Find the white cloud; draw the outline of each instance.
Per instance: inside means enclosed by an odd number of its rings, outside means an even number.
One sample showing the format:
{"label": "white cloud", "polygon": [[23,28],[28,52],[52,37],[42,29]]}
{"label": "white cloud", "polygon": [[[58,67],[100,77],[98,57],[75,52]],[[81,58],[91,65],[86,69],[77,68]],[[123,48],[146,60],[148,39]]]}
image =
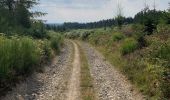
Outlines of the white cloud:
{"label": "white cloud", "polygon": [[[42,0],[40,4],[40,5],[35,8],[34,9],[49,13],[41,19],[48,20],[49,23],[53,23],[72,22],[87,22],[96,21],[104,19],[113,18],[116,14],[117,10],[116,8],[117,4],[117,0],[47,0]],[[125,16],[132,16],[132,17],[143,8],[144,4],[144,0],[119,0],[121,3],[123,10],[124,17]],[[167,8],[168,6],[168,0],[164,0],[164,2],[161,1],[163,0],[156,0],[157,8],[162,10]],[[153,0],[147,0],[147,2],[151,7],[153,3]]]}

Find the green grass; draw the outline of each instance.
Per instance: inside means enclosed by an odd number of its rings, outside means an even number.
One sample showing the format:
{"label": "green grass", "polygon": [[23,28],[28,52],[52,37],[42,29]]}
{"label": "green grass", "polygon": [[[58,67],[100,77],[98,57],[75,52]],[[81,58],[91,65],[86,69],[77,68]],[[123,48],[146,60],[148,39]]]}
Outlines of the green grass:
{"label": "green grass", "polygon": [[30,37],[22,36],[12,36],[8,37],[3,35],[2,33],[0,36],[0,84],[1,84],[0,88],[0,92],[4,92],[4,89],[9,88],[17,82],[29,75],[33,72],[36,71],[43,71],[43,65],[49,63],[55,54],[55,53],[59,53],[61,47],[63,42],[63,40],[62,36],[57,33],[50,33],[49,38],[47,39],[34,39]]}
{"label": "green grass", "polygon": [[81,56],[80,54],[81,64],[81,80],[80,84],[81,90],[81,94],[82,100],[95,100],[95,94],[93,85],[92,78],[90,74],[90,71],[87,59],[82,48],[81,49],[80,45],[78,45],[80,49],[80,52]]}
{"label": "green grass", "polygon": [[10,76],[14,74],[12,73],[22,74],[31,72],[32,68],[39,63],[40,57],[40,52],[36,49],[37,45],[36,44],[34,40],[33,42],[33,39],[26,37],[21,38],[13,37],[9,39],[4,37],[0,37],[0,68],[0,72],[1,78],[11,77]]}
{"label": "green grass", "polygon": [[122,44],[121,47],[121,52],[123,55],[134,52],[138,47],[138,43],[135,39],[131,38],[126,38]]}
{"label": "green grass", "polygon": [[115,41],[119,41],[125,38],[125,37],[122,33],[118,32],[116,34],[115,32],[112,36],[112,40]]}

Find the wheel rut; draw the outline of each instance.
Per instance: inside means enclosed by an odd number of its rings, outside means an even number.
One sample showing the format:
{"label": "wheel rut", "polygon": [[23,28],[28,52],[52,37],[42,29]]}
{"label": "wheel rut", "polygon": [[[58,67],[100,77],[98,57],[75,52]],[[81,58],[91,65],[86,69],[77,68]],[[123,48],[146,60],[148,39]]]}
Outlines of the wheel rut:
{"label": "wheel rut", "polygon": [[66,100],[81,100],[80,97],[80,69],[81,71],[80,66],[81,66],[80,61],[80,54],[79,49],[76,43],[72,41],[72,42],[74,46],[74,60],[72,64],[72,68],[73,66],[71,77],[69,82],[68,91],[68,95]]}

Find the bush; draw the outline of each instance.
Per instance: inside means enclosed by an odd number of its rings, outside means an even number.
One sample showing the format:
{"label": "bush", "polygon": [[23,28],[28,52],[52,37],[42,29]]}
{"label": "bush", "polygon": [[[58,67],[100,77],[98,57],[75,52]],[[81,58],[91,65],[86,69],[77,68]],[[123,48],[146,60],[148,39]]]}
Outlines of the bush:
{"label": "bush", "polygon": [[10,39],[4,37],[0,37],[0,78],[2,79],[13,76],[15,74],[19,75],[29,73],[36,68],[32,68],[39,63],[40,59],[40,53],[36,47],[37,47],[36,43],[31,38],[25,37],[21,38],[13,37]]}
{"label": "bush", "polygon": [[43,48],[44,52],[45,60],[50,60],[52,58],[53,54],[52,53],[52,49],[50,45],[50,42],[49,41],[45,41],[44,44]]}
{"label": "bush", "polygon": [[63,39],[62,35],[58,34],[60,33],[51,32],[48,34],[50,38],[49,41],[50,39],[52,49],[54,49],[56,53],[60,51],[60,47],[61,47],[63,43]]}
{"label": "bush", "polygon": [[129,38],[125,39],[125,40],[121,46],[121,53],[124,55],[130,53],[134,51],[138,48],[138,43],[135,39],[131,38]]}
{"label": "bush", "polygon": [[87,40],[91,32],[85,31],[86,32],[82,32],[80,37],[81,37],[82,40]]}
{"label": "bush", "polygon": [[125,37],[122,33],[116,32],[118,33],[114,33],[112,37],[113,42],[114,41],[118,41],[124,39]]}
{"label": "bush", "polygon": [[133,34],[133,36],[137,41],[140,48],[148,46],[148,44],[145,38],[145,36],[146,34],[142,32],[137,32]]}
{"label": "bush", "polygon": [[71,31],[66,33],[65,32],[65,37],[69,38],[70,39],[76,39],[80,37],[80,33],[77,31]]}
{"label": "bush", "polygon": [[37,41],[39,52],[40,50],[41,56],[41,63],[46,63],[50,61],[53,56],[53,50],[52,50],[50,41],[46,40],[39,40]]}

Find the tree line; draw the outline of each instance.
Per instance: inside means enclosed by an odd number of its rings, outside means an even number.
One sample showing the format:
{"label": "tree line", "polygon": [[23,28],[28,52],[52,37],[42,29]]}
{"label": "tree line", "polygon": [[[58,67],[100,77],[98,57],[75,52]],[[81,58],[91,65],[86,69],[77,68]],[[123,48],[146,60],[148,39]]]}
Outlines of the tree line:
{"label": "tree line", "polygon": [[[120,5],[118,8],[118,14],[115,18],[111,19],[103,20],[97,22],[83,23],[70,22],[62,24],[63,25],[57,25],[57,26],[54,24],[46,24],[46,29],[48,30],[61,31],[65,31],[73,29],[87,29],[100,28],[104,27],[103,28],[114,26],[118,26],[120,29],[122,25],[133,24],[139,24],[146,28],[145,29],[144,31],[149,33],[148,34],[154,33],[153,32],[156,28],[158,24],[170,24],[170,8],[167,9],[169,10],[160,11],[162,10],[151,9],[147,6],[135,15],[134,18],[130,17],[124,17],[120,8]],[[170,3],[169,4],[170,6]]]}
{"label": "tree line", "polygon": [[[62,25],[48,24],[46,24],[46,26],[47,30],[62,31],[64,31],[72,29],[86,29],[99,28],[103,27],[107,28],[105,27],[110,27],[117,24],[116,18],[115,20],[114,18],[112,19],[103,20],[95,22],[84,23],[70,22],[65,23]],[[131,17],[125,18],[127,17],[122,17],[124,25],[125,24],[129,24],[133,23],[133,18]]]}

